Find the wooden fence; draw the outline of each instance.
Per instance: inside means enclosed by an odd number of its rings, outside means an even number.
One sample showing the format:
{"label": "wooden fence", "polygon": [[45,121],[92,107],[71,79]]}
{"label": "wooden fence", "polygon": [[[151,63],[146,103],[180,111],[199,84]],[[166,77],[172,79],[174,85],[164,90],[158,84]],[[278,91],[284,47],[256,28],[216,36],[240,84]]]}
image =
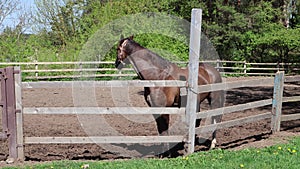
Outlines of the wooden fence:
{"label": "wooden fence", "polygon": [[[20,73],[19,69],[8,68],[0,69],[0,104],[1,110],[0,108],[2,123],[2,131],[0,131],[0,140],[8,140],[9,155],[14,158],[18,157],[22,159],[23,151],[23,146],[17,146],[22,145],[23,141],[23,133],[22,126],[18,124],[17,118],[22,121],[21,115],[22,116],[21,112],[22,108],[21,107],[20,100],[15,100],[16,96],[17,96],[21,93],[20,88],[15,88],[16,84],[15,85],[15,80],[21,83],[21,80],[16,78],[20,77]],[[18,135],[17,131],[21,132]]]}
{"label": "wooden fence", "polygon": [[[17,145],[15,154],[17,154],[16,158],[23,159],[24,157],[23,146],[27,144],[75,144],[98,143],[168,143],[173,142],[177,143],[185,141],[190,144],[186,135],[156,136],[110,136],[88,137],[51,137],[53,136],[43,137],[23,137],[23,116],[30,114],[55,114],[59,115],[64,114],[115,114],[119,108],[117,107],[60,107],[22,107],[21,90],[28,88],[30,89],[37,88],[68,88],[91,85],[94,87],[124,87],[129,85],[135,87],[171,86],[186,87],[186,81],[142,81],[138,80],[126,81],[79,81],[69,82],[65,81],[49,82],[21,82],[20,74],[15,74],[15,83],[16,99],[17,107],[21,108],[18,112],[16,118],[16,125],[14,129],[17,131]],[[243,87],[252,87],[270,85],[274,85],[273,99],[262,100],[231,106],[229,106],[212,110],[207,110],[197,114],[193,120],[205,118],[217,115],[220,115],[260,107],[268,105],[272,105],[272,109],[268,112],[261,114],[228,121],[222,121],[221,123],[202,126],[198,128],[195,128],[191,125],[195,129],[195,133],[199,134],[217,129],[230,127],[265,119],[272,119],[271,130],[276,133],[280,128],[280,122],[284,121],[300,119],[300,114],[285,115],[281,115],[281,106],[282,102],[291,102],[300,101],[300,96],[286,97],[282,97],[283,88],[284,82],[295,82],[300,81],[300,76],[284,77],[283,72],[276,74],[275,78],[270,77],[266,78],[230,82],[208,85],[199,86],[197,91],[205,92],[221,90],[226,90]],[[143,107],[134,108],[139,111],[132,112],[132,109],[122,107],[122,114],[133,114],[143,112],[143,114],[179,114],[188,116],[185,108],[153,108]]]}
{"label": "wooden fence", "polygon": [[[195,133],[200,134],[209,131],[221,128],[225,128],[252,122],[259,120],[268,119],[272,118],[272,131],[274,132],[279,131],[280,121],[300,119],[300,114],[288,115],[281,116],[281,102],[275,102],[281,98],[285,101],[300,101],[299,96],[287,98],[282,98],[282,92],[283,78],[283,73],[281,73],[276,76],[274,82],[272,78],[268,78],[253,80],[249,80],[230,82],[203,86],[199,86],[198,91],[205,92],[219,90],[225,90],[242,87],[252,87],[270,85],[274,85],[274,93],[273,100],[271,99],[256,101],[238,105],[204,111],[196,115],[196,119],[200,119],[216,115],[226,114],[230,113],[264,106],[273,104],[272,109],[268,112],[261,114],[228,121],[224,121],[221,123],[202,126],[196,129]],[[185,136],[125,136],[107,136],[103,137],[95,137],[91,138],[87,137],[25,137],[25,144],[53,144],[70,143],[68,144],[77,143],[134,143],[177,142],[181,142],[186,139]],[[92,108],[90,107],[66,107],[62,108],[54,107],[39,107],[29,108],[23,107],[24,114],[112,114],[121,108],[115,107]],[[144,86],[148,87],[159,86],[175,86],[184,87],[186,82],[180,81],[101,81],[93,82],[93,86],[98,87],[122,87],[129,86],[140,87]],[[25,88],[41,88],[50,87],[54,88],[61,87],[71,87],[77,84],[75,83],[87,85],[92,82],[43,82],[23,82],[22,86]],[[181,114],[185,113],[185,108],[133,108],[146,114],[164,113],[171,114]],[[284,79],[288,82],[295,81],[300,81],[300,77],[288,77]],[[122,108],[122,114],[130,114],[135,113],[129,108]]]}
{"label": "wooden fence", "polygon": [[[105,80],[116,79],[122,77],[136,77],[136,73],[134,71],[131,67],[123,69],[122,72],[117,70],[114,66],[114,62],[100,61],[95,61],[91,62],[22,62],[0,63],[0,67],[13,66],[21,66],[23,74],[23,79],[32,80],[47,80],[81,78],[79,77],[99,78]],[[230,75],[269,76],[273,76],[278,71],[284,71],[289,74],[300,74],[300,67],[299,63],[249,63],[245,61],[236,61],[214,60],[201,61],[215,66],[222,74],[226,75]],[[182,66],[186,66],[188,64],[185,62],[176,62],[177,64]]]}

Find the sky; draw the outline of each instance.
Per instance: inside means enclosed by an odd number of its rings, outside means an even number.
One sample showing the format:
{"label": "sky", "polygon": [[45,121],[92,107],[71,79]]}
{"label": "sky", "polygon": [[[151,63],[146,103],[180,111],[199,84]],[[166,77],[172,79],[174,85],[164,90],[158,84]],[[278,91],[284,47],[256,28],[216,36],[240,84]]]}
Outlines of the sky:
{"label": "sky", "polygon": [[[7,26],[11,27],[15,27],[18,22],[18,13],[20,13],[20,11],[16,11],[13,13],[4,20],[3,25],[2,27],[1,25],[1,29],[6,27]],[[19,0],[20,2],[20,7],[25,8],[26,11],[32,11],[32,9],[34,5],[34,0]],[[32,31],[30,27],[29,29],[26,30],[27,34],[28,33]]]}

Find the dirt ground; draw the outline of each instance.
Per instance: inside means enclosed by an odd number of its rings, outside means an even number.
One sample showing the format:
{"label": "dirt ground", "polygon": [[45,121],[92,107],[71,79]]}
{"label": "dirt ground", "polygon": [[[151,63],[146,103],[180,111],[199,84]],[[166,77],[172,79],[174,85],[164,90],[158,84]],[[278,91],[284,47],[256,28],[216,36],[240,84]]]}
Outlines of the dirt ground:
{"label": "dirt ground", "polygon": [[[116,114],[117,115],[24,115],[24,136],[46,136],[51,137],[58,136],[81,136],[126,135],[130,136],[137,135],[141,136],[158,135],[153,115],[129,115],[125,116]],[[26,89],[22,91],[23,103],[25,107],[65,107],[78,106],[123,107],[134,106],[147,107],[143,97],[143,88],[130,88],[97,88],[94,90],[76,91],[69,89],[60,88],[54,89]],[[75,160],[96,160],[141,157],[153,157],[162,151],[166,146],[177,151],[172,156],[182,155],[182,145],[167,145],[147,144],[143,145],[133,144],[67,144],[36,145],[33,144],[29,145],[25,145],[25,161],[46,161],[66,159]],[[241,149],[247,147],[262,147],[271,145],[288,140],[291,136],[300,135],[300,120],[286,122],[282,122],[281,128],[281,132],[274,134],[270,134],[270,120],[262,120],[255,122],[218,130],[217,134],[218,140],[218,147],[224,149]],[[272,98],[272,86],[267,87],[243,88],[234,89],[226,92],[226,105],[235,105],[257,100]],[[271,105],[239,112],[223,115],[223,121],[259,114],[271,111]],[[284,86],[284,96],[291,96],[300,95],[300,83],[295,83]],[[283,103],[283,114],[300,113],[300,106],[299,102]],[[176,134],[181,134],[186,130],[177,128],[183,120],[178,116],[171,116],[171,133]],[[5,141],[0,141],[0,161],[4,161],[8,156],[8,149]],[[208,149],[207,142],[196,144],[196,151],[203,151]],[[201,105],[202,110],[207,109],[207,103]],[[242,80],[239,78],[232,78],[226,80]]]}

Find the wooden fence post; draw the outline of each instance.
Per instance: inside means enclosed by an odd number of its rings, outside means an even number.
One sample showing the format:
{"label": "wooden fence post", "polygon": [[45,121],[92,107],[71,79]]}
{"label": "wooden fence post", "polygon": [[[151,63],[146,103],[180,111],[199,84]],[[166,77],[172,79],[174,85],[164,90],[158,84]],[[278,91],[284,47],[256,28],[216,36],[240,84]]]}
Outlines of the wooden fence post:
{"label": "wooden fence post", "polygon": [[83,64],[81,60],[80,60],[79,64],[79,68],[80,72],[79,70],[80,76],[81,78],[83,74]]}
{"label": "wooden fence post", "polygon": [[243,66],[244,70],[244,75],[247,75],[247,63],[248,62],[244,61],[244,68]]}
{"label": "wooden fence post", "polygon": [[24,161],[24,146],[23,141],[24,143],[23,134],[23,116],[22,97],[22,84],[21,75],[21,71],[20,67],[14,67],[14,71],[15,89],[15,96],[16,114],[16,119],[17,141],[17,156],[18,160],[23,161]]}
{"label": "wooden fence post", "polygon": [[0,71],[0,85],[1,89],[0,94],[1,96],[0,101],[0,105],[2,108],[2,131],[0,133],[0,140],[6,140],[7,138],[8,127],[7,116],[6,97],[6,80],[5,82],[6,77],[5,72],[5,68],[1,68]]}
{"label": "wooden fence post", "polygon": [[38,73],[39,75],[38,68],[39,70],[38,65],[38,63],[36,61],[35,66],[35,71],[36,69],[35,73],[35,77],[38,78]]}
{"label": "wooden fence post", "polygon": [[18,156],[17,151],[17,141],[16,122],[16,114],[15,95],[15,90],[14,83],[15,85],[14,78],[14,71],[13,67],[7,67],[6,69],[5,67],[6,81],[6,96],[7,116],[8,126],[7,124],[8,129],[8,133],[9,153],[9,159],[8,159],[10,163],[17,159]]}
{"label": "wooden fence post", "polygon": [[202,14],[202,10],[200,9],[192,9],[191,23],[190,34],[190,38],[189,59],[189,67],[188,88],[187,104],[186,111],[186,119],[188,123],[189,131],[188,129],[187,151],[188,155],[189,154],[194,152],[195,128],[196,117],[197,105],[197,101],[198,79],[199,60],[200,50],[200,44],[201,30]]}
{"label": "wooden fence post", "polygon": [[220,72],[220,66],[221,68],[220,64],[220,60],[218,58],[216,62],[217,64],[216,68],[218,72],[219,70]]}
{"label": "wooden fence post", "polygon": [[282,104],[283,89],[284,83],[284,72],[280,71],[282,72],[277,72],[275,77],[274,80],[273,98],[272,101],[272,112],[271,127],[272,133],[274,133],[280,131],[281,114]]}

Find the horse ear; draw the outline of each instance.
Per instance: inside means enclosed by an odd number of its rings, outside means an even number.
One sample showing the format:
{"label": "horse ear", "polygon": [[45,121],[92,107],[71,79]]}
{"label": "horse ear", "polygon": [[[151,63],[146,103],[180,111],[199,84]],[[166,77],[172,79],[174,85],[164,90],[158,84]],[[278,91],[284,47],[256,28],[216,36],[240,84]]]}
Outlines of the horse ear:
{"label": "horse ear", "polygon": [[123,33],[122,35],[121,33],[120,40],[124,39]]}
{"label": "horse ear", "polygon": [[134,36],[135,35],[132,35],[128,38],[132,40],[133,40]]}

